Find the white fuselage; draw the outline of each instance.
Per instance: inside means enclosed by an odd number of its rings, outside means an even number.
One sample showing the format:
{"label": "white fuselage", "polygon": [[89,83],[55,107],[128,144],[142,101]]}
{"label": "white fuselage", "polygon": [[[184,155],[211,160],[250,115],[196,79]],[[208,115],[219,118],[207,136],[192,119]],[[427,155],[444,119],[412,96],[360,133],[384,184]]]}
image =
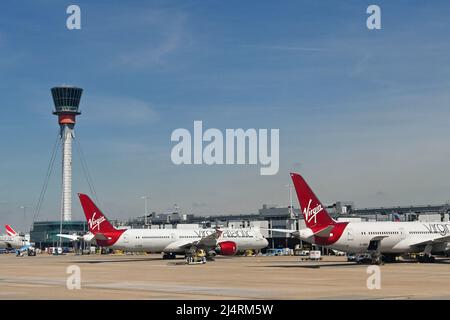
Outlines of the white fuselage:
{"label": "white fuselage", "polygon": [[29,242],[29,241],[22,236],[17,235],[15,236],[1,235],[0,238],[0,249],[18,249],[30,243]]}
{"label": "white fuselage", "polygon": [[[380,253],[391,253],[398,254],[405,253],[422,252],[429,242],[432,247],[431,252],[442,252],[450,249],[448,242],[444,242],[430,243],[435,239],[450,236],[450,222],[443,222],[350,222],[345,228],[340,237],[336,242],[325,246],[337,250],[354,253],[360,253],[367,252],[370,241],[375,238],[380,239],[379,248]],[[303,229],[299,236],[307,241],[308,229]]]}
{"label": "white fuselage", "polygon": [[[199,241],[203,238],[216,231],[213,229],[127,229],[110,248],[128,251],[163,252],[169,253],[184,253],[186,249],[183,245]],[[258,229],[220,229],[223,231],[222,235],[218,238],[218,242],[232,241],[236,244],[238,250],[245,250],[252,249],[259,250],[266,247],[269,244]]]}

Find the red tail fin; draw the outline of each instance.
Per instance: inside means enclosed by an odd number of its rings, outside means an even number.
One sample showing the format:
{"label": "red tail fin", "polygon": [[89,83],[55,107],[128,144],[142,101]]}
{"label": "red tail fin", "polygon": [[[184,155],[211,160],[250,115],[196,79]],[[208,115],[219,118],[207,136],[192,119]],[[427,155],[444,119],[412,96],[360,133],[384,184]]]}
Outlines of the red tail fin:
{"label": "red tail fin", "polygon": [[291,173],[291,177],[294,185],[305,222],[307,227],[315,231],[322,229],[330,225],[335,225],[336,223],[331,217],[326,210],[326,209],[320,202],[303,178],[303,177],[295,173]]}
{"label": "red tail fin", "polygon": [[10,225],[6,224],[5,226],[7,234],[10,236],[16,236],[17,234],[17,232],[13,229],[12,228]]}
{"label": "red tail fin", "polygon": [[82,207],[87,220],[89,229],[94,235],[98,233],[105,233],[117,231],[97,207],[94,203],[87,195],[78,193]]}

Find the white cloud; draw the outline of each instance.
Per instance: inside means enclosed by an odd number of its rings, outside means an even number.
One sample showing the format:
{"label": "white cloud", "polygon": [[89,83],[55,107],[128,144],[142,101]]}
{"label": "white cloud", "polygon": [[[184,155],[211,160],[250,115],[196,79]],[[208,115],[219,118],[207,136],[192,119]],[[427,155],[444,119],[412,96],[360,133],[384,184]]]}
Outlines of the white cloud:
{"label": "white cloud", "polygon": [[81,99],[80,109],[86,116],[86,122],[107,122],[114,125],[133,125],[149,123],[153,123],[159,119],[158,113],[154,110],[150,104],[144,101],[132,98],[125,97],[103,96],[96,96],[90,97],[87,95]]}
{"label": "white cloud", "polygon": [[316,47],[295,46],[287,45],[269,45],[249,44],[242,44],[241,47],[253,48],[258,49],[276,50],[285,51],[304,51],[321,52],[326,51],[325,49]]}
{"label": "white cloud", "polygon": [[134,68],[144,68],[149,66],[160,65],[164,63],[168,55],[175,52],[182,45],[183,41],[186,37],[185,14],[177,14],[169,17],[164,16],[150,19],[147,20],[145,26],[141,26],[149,31],[142,35],[143,39],[141,46],[132,46],[121,52],[117,57],[115,63],[120,66],[126,66]]}

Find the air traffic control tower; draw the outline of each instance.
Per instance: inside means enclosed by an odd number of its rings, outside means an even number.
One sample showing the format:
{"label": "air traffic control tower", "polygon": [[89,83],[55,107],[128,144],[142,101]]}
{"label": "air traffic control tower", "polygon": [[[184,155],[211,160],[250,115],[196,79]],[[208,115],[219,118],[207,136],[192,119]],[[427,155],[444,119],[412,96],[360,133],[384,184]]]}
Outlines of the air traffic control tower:
{"label": "air traffic control tower", "polygon": [[51,91],[55,107],[53,114],[58,116],[58,120],[60,127],[60,134],[62,146],[62,203],[61,213],[63,221],[72,221],[72,141],[74,137],[74,128],[76,121],[76,116],[81,114],[78,109],[83,90],[84,89],[72,86],[59,86],[51,89]]}

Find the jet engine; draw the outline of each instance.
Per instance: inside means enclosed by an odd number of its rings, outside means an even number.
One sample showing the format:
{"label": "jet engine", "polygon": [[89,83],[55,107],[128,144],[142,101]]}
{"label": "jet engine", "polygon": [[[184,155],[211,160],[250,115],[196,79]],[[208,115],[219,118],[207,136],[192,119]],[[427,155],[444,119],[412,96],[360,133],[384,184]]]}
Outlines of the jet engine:
{"label": "jet engine", "polygon": [[237,252],[237,246],[235,242],[229,241],[225,241],[218,244],[215,250],[217,254],[224,255],[235,255]]}

